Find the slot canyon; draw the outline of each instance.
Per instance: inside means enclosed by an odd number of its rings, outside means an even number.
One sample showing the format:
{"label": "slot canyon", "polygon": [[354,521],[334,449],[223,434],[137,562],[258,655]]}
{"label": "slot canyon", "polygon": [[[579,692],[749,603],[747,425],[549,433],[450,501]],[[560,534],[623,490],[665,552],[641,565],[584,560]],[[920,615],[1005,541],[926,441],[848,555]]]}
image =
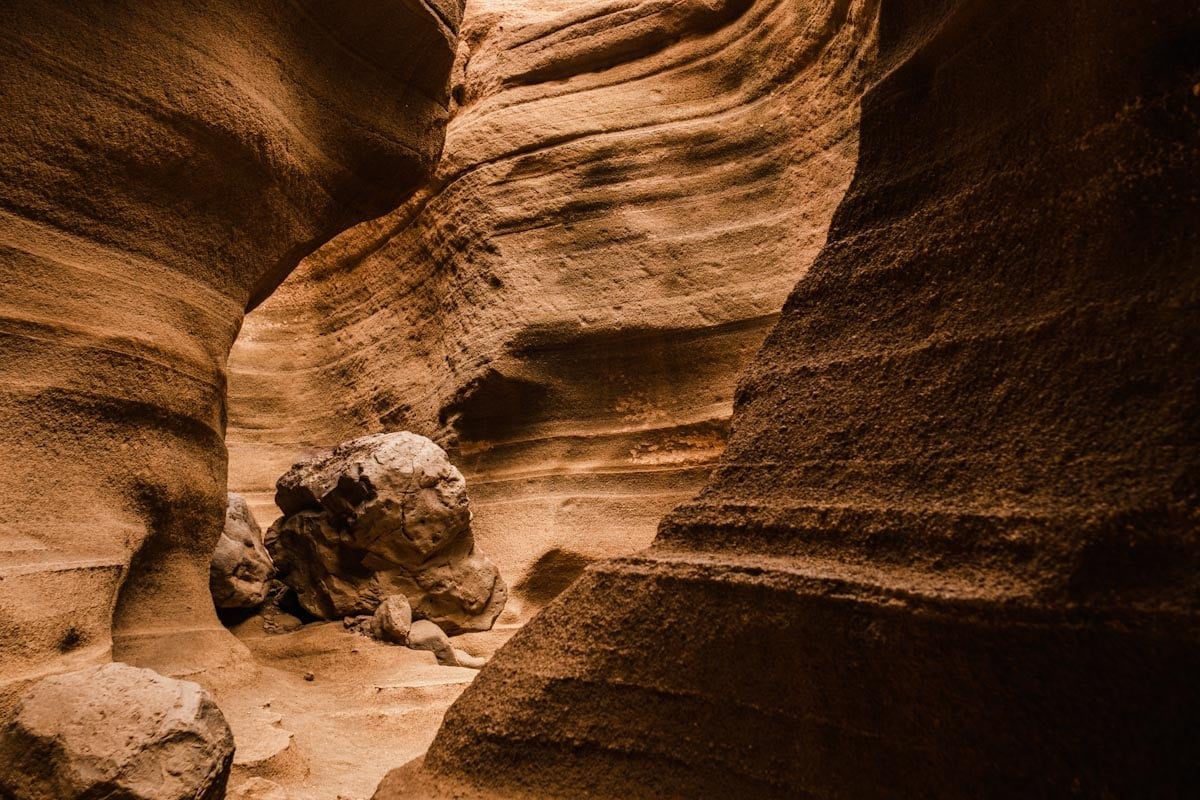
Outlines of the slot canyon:
{"label": "slot canyon", "polygon": [[299,0],[8,0],[0,33],[0,800],[522,800],[592,798],[1188,798],[1200,791],[1200,187],[1200,4],[1193,0],[376,0],[346,4]]}

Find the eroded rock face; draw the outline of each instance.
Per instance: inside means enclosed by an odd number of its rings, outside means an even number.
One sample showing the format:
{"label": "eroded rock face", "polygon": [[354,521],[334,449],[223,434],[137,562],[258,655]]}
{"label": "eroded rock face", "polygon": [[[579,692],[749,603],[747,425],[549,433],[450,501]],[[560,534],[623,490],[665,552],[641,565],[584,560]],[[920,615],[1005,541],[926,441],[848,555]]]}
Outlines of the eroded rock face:
{"label": "eroded rock face", "polygon": [[[877,72],[864,98],[857,173],[818,262],[792,293],[774,330],[740,382],[731,443],[704,492],[665,519],[654,547],[637,556],[595,565],[493,658],[449,712],[422,768],[381,786],[377,798],[568,797],[581,785],[595,797],[784,798],[796,797],[1184,796],[1196,786],[1200,744],[1191,732],[1200,707],[1200,332],[1200,127],[1200,6],[1190,0],[1166,0],[1129,7],[1100,0],[1014,2],[881,0]],[[813,14],[846,3],[807,2]]]}
{"label": "eroded rock face", "polygon": [[[471,485],[476,540],[516,587],[546,554],[565,549],[592,561],[648,546],[663,514],[698,491],[726,440],[736,377],[757,350],[793,285],[814,260],[854,170],[863,65],[873,49],[875,1],[659,0],[472,0],[465,15],[444,157],[428,187],[389,216],[353,229],[310,257],[272,298],[248,317],[230,360],[231,485],[266,514],[278,475],[317,444],[402,428],[429,436],[449,451]],[[520,596],[527,611],[545,605],[544,593]]]}
{"label": "eroded rock face", "polygon": [[261,530],[242,496],[229,493],[225,525],[210,563],[210,589],[217,608],[255,608],[267,599],[268,582],[274,573],[274,565],[264,544]]}
{"label": "eroded rock face", "polygon": [[83,800],[114,796],[127,800],[223,800],[234,753],[233,735],[209,693],[194,683],[167,678],[145,669],[114,663],[42,679],[19,698],[14,714],[0,734],[0,796],[14,800]]}
{"label": "eroded rock face", "polygon": [[326,454],[298,464],[277,481],[276,505],[285,513],[268,531],[267,542],[284,582],[296,590],[302,607],[325,620],[372,613],[388,595],[404,594],[415,616],[433,621],[449,633],[490,629],[505,604],[506,587],[495,566],[475,549],[465,481],[442,449],[423,436],[403,432],[365,436],[338,446]]}
{"label": "eroded rock face", "polygon": [[0,364],[0,639],[0,708],[21,684],[73,664],[122,657],[184,671],[244,655],[216,620],[209,596],[209,564],[226,509],[225,360],[246,309],[261,301],[304,255],[346,227],[394,208],[427,176],[440,153],[460,3],[376,2],[345,9],[309,0],[128,2],[16,0],[5,5],[5,32],[0,44]]}

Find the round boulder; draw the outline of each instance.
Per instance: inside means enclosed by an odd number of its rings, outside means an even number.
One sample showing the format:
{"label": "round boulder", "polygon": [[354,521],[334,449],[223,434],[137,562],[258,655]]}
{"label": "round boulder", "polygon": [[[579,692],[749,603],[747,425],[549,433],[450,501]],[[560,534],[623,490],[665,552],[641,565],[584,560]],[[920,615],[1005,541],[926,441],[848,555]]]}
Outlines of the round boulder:
{"label": "round boulder", "polygon": [[427,438],[407,432],[366,435],[296,465],[277,482],[276,503],[284,514],[267,532],[266,543],[283,581],[294,589],[302,606],[311,614],[328,620],[373,613],[385,597],[402,593],[409,601],[413,617],[431,620],[450,634],[489,629],[504,606],[508,592],[493,563],[475,548],[465,480],[441,448]]}
{"label": "round boulder", "polygon": [[231,730],[209,693],[197,684],[165,677],[149,670],[113,663],[43,679],[24,693],[0,736],[0,796],[14,800],[80,800],[111,797],[126,800],[220,800],[224,797],[235,746]]}

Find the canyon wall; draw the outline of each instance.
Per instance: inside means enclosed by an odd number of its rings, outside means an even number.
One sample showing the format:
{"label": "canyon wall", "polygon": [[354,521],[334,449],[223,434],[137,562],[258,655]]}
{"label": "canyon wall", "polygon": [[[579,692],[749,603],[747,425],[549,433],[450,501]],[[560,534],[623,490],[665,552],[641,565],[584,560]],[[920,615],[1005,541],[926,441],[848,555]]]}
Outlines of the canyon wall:
{"label": "canyon wall", "polygon": [[[375,797],[576,797],[584,786],[592,797],[842,797],[1185,796],[1197,782],[1200,651],[1200,261],[1200,8],[1189,0],[1138,3],[953,0],[880,0],[877,75],[863,99],[857,175],[832,224],[828,243],[738,386],[730,445],[703,492],[667,517],[652,549],[593,567],[501,650],[449,712],[426,759],[388,777]],[[818,15],[826,4],[797,3]]]}
{"label": "canyon wall", "polygon": [[588,561],[648,546],[661,515],[697,492],[726,439],[736,376],[757,350],[791,287],[819,252],[832,214],[850,181],[857,150],[858,98],[874,20],[870,2],[604,0],[600,2],[477,0],[468,5],[454,78],[452,114],[443,158],[431,183],[395,212],[349,231],[310,257],[247,321],[230,359],[230,486],[250,499],[264,525],[274,518],[274,480],[313,449],[371,432],[404,429],[430,436],[447,448],[468,479],[476,539],[515,589],[509,608],[532,610],[566,585]]}
{"label": "canyon wall", "polygon": [[208,589],[208,563],[222,527],[226,500],[225,361],[246,309],[268,295],[302,257],[346,227],[396,207],[431,171],[441,148],[460,6],[455,0],[405,0],[346,13],[315,2],[69,2],[8,2],[0,45],[0,360],[0,707],[17,687],[44,674],[116,657],[179,673],[239,656],[239,647],[217,622]]}

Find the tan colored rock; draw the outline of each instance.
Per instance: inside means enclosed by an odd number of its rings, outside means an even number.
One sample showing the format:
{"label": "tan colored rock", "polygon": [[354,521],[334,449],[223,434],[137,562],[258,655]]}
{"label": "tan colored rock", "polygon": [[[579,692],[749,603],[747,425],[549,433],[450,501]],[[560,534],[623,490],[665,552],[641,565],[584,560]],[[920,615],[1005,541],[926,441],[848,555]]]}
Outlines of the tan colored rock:
{"label": "tan colored rock", "polygon": [[295,466],[277,482],[276,504],[285,513],[269,530],[266,541],[279,569],[280,579],[296,590],[301,605],[310,613],[328,620],[373,613],[387,595],[404,594],[415,616],[434,621],[449,633],[489,630],[506,603],[506,585],[493,564],[475,549],[465,480],[441,448],[423,436],[402,432],[360,437]]}
{"label": "tan colored rock", "polygon": [[248,657],[217,622],[209,596],[209,565],[226,507],[226,356],[247,309],[262,301],[304,255],[346,227],[392,209],[426,178],[440,152],[460,4],[454,0],[358,4],[351,9],[315,2],[215,0],[203,3],[15,0],[6,4],[0,56],[0,391],[0,710],[23,684],[54,672],[116,656],[183,673]]}
{"label": "tan colored rock", "polygon": [[13,800],[85,800],[102,797],[119,797],[123,800],[223,800],[234,753],[233,735],[209,693],[194,683],[167,678],[145,669],[114,663],[43,679],[20,697],[11,719],[0,733],[0,795]]}
{"label": "tan colored rock", "polygon": [[[762,343],[789,291],[813,261],[854,171],[863,64],[873,45],[874,2],[596,0],[474,0],[468,6],[454,79],[455,104],[442,160],[430,185],[394,213],[351,230],[313,255],[247,321],[230,359],[230,485],[266,514],[277,476],[319,444],[401,427],[429,436],[447,449],[471,485],[476,539],[515,587],[546,553],[564,549],[592,561],[648,546],[663,514],[698,491],[726,440],[737,375]],[[529,613],[544,605],[547,597],[514,595]]]}
{"label": "tan colored rock", "polygon": [[267,598],[268,582],[274,573],[274,565],[264,544],[261,530],[242,496],[229,493],[225,525],[210,562],[210,589],[217,608],[252,608],[260,606]]}
{"label": "tan colored rock", "polygon": [[403,645],[407,644],[410,630],[413,623],[411,607],[405,595],[390,595],[377,608],[370,622],[370,631],[372,636],[379,640]]}
{"label": "tan colored rock", "polygon": [[411,625],[406,644],[410,649],[433,652],[439,666],[458,666],[479,669],[486,663],[486,659],[474,656],[454,647],[443,629],[427,620],[416,620]]}

